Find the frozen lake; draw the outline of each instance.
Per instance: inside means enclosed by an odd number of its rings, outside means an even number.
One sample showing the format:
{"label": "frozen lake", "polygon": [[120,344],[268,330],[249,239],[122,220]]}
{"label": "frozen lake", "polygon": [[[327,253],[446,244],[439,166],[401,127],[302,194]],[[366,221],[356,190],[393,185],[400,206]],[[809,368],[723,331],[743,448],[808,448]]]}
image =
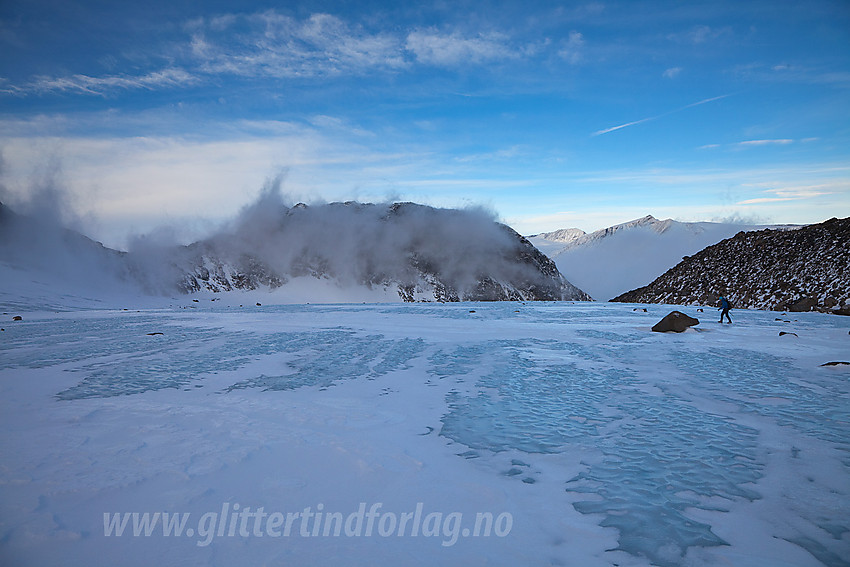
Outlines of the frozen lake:
{"label": "frozen lake", "polygon": [[584,565],[850,566],[850,366],[822,364],[850,360],[850,318],[822,314],[733,311],[734,325],[718,325],[716,309],[679,308],[702,322],[683,334],[650,333],[650,328],[673,307],[591,303],[546,303],[222,306],[184,301],[183,307],[139,310],[7,311],[0,336],[0,563],[11,565]]}

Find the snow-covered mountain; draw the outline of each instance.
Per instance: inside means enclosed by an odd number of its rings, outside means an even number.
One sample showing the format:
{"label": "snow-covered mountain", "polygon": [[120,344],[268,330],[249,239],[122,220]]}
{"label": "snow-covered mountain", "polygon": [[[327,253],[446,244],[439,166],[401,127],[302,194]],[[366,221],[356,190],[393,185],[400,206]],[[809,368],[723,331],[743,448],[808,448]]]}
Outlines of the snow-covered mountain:
{"label": "snow-covered mountain", "polygon": [[743,230],[757,230],[766,227],[728,223],[698,222],[690,223],[675,221],[671,219],[661,220],[648,216],[586,234],[578,229],[567,229],[536,235],[528,238],[534,245],[553,259],[564,277],[588,293],[596,300],[606,300],[650,282],[682,259]]}
{"label": "snow-covered mountain", "polygon": [[181,288],[189,292],[208,290],[213,292],[283,286],[292,278],[305,277],[334,281],[344,287],[354,285],[393,291],[404,301],[556,300],[588,300],[588,296],[564,279],[553,262],[513,230],[481,212],[440,209],[409,203],[382,205],[349,202],[310,206],[278,207],[277,214],[269,218],[250,212],[228,232],[194,244],[181,251],[184,260],[179,265],[187,269],[180,279]]}
{"label": "snow-covered mountain", "polygon": [[716,304],[719,295],[727,293],[736,307],[797,311],[826,310],[850,305],[850,217],[843,219],[835,219],[793,230],[765,230],[739,233],[683,260],[650,284],[618,296],[612,301],[651,303],[695,304]]}
{"label": "snow-covered mountain", "polygon": [[238,290],[276,291],[280,301],[394,301],[589,300],[589,296],[565,280],[554,263],[521,236],[482,211],[440,209],[408,203],[374,205],[352,202],[286,207],[271,193],[241,212],[237,219],[217,234],[188,246],[168,245],[137,239],[129,253],[117,252],[72,231],[42,226],[3,207],[0,211],[0,260],[3,271],[16,272],[25,287],[29,268],[37,268],[43,280],[53,278],[61,288],[71,275],[86,289],[92,284],[139,288],[154,294],[208,292],[217,293]]}

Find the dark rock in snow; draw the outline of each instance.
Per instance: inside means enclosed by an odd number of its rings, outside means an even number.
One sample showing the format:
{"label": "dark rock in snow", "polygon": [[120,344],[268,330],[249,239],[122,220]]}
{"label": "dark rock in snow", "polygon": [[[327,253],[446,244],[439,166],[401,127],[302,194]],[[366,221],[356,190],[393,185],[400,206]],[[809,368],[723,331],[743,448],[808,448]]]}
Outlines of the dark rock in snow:
{"label": "dark rock in snow", "polygon": [[779,336],[789,335],[793,335],[793,336],[797,337],[799,336],[795,333],[791,332],[787,332],[781,331],[783,332],[779,332]]}
{"label": "dark rock in snow", "polygon": [[818,304],[817,300],[809,297],[807,297],[800,300],[789,306],[789,312],[807,312],[811,311],[816,308]]}
{"label": "dark rock in snow", "polygon": [[652,331],[657,332],[670,332],[670,331],[679,333],[684,331],[689,327],[700,324],[698,320],[678,311],[673,311],[667,315],[654,326],[652,327]]}
{"label": "dark rock in snow", "polygon": [[850,365],[850,362],[844,361],[830,361],[832,362],[828,362],[821,365],[819,366],[833,366],[846,365]]}
{"label": "dark rock in snow", "polygon": [[22,321],[22,316],[14,316],[13,319],[13,321]]}

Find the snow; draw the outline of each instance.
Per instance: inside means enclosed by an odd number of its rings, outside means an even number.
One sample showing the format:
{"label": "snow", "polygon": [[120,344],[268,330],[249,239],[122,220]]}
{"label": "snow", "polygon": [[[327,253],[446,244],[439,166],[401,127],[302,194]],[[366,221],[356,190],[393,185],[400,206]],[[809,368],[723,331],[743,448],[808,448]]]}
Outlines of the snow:
{"label": "snow", "polygon": [[[692,307],[591,303],[531,303],[254,305],[227,293],[228,302],[166,297],[160,304],[56,307],[61,301],[25,304],[2,299],[0,358],[0,563],[19,565],[283,565],[645,565],[846,566],[850,557],[850,367],[819,365],[848,358],[850,318],[814,313],[791,314],[778,321],[774,312],[732,310],[733,324],[717,324],[717,311]],[[189,514],[180,536],[164,534],[160,523],[148,535],[133,536],[132,517],[123,535],[105,535],[104,513]],[[307,512],[355,520],[375,510],[371,534],[352,523],[333,536],[334,524],[292,517],[289,536],[272,519]],[[652,333],[650,327],[675,307],[702,322],[682,334]],[[472,534],[479,512],[501,521],[489,536]]]}
{"label": "snow", "polygon": [[[686,223],[668,219],[663,221],[649,216],[580,236],[566,243],[555,239],[562,231],[539,235],[529,239],[535,246],[554,260],[559,270],[566,279],[598,301],[607,301],[623,293],[646,285],[681,261],[684,256],[692,255],[711,245],[733,236],[743,230],[757,230],[765,227],[739,224],[706,222]],[[546,235],[557,235],[550,238]]]}

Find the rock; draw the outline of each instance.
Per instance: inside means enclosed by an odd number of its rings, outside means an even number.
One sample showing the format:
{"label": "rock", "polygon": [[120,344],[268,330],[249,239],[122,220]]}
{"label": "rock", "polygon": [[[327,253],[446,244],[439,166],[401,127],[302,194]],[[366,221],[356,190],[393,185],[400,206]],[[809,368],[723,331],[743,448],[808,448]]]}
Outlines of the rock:
{"label": "rock", "polygon": [[199,303],[199,300],[197,299],[192,299],[193,302],[198,303]]}
{"label": "rock", "polygon": [[14,316],[13,319],[13,321],[22,321],[22,316]]}
{"label": "rock", "polygon": [[844,305],[837,309],[832,310],[831,313],[837,315],[839,315],[850,316],[850,305]]}
{"label": "rock", "polygon": [[652,331],[657,332],[667,332],[671,331],[676,332],[683,332],[689,327],[700,324],[698,320],[678,311],[673,311],[667,315],[660,321],[656,325],[652,327]]}
{"label": "rock", "polygon": [[262,306],[262,304],[258,302],[257,301],[256,306]]}
{"label": "rock", "polygon": [[793,304],[789,307],[789,311],[794,312],[805,312],[812,311],[818,305],[817,300],[809,297],[806,297]]}
{"label": "rock", "polygon": [[150,332],[152,333],[147,333],[148,337],[149,336],[163,335],[165,333],[161,332]]}
{"label": "rock", "polygon": [[797,337],[799,336],[795,333],[791,332],[787,332],[781,331],[783,332],[779,332],[779,336],[789,335],[793,335],[793,336]]}
{"label": "rock", "polygon": [[819,366],[831,366],[846,365],[850,365],[850,362],[842,361],[830,361],[832,362],[828,362],[821,365]]}

